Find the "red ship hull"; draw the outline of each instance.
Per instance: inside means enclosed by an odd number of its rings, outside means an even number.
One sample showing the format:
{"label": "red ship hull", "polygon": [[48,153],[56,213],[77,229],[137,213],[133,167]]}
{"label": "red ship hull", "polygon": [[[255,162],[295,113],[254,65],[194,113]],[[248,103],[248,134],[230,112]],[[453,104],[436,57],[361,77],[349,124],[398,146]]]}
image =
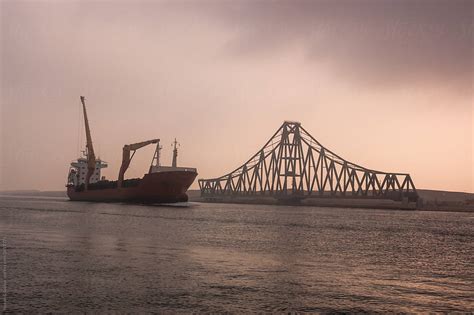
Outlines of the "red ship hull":
{"label": "red ship hull", "polygon": [[186,202],[188,199],[186,192],[197,176],[197,172],[189,171],[168,171],[145,174],[136,186],[132,187],[90,189],[86,191],[79,191],[73,186],[67,186],[67,194],[70,200],[79,201],[112,202],[126,202],[149,203],[163,203]]}

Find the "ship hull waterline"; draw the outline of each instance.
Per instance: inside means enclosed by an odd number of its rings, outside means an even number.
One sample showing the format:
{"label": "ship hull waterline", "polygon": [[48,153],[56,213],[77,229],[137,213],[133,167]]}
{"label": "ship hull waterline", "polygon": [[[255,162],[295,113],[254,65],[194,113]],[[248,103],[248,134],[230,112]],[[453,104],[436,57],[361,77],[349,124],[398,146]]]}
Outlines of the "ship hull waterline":
{"label": "ship hull waterline", "polygon": [[149,203],[168,203],[185,202],[189,200],[186,192],[197,176],[197,172],[187,171],[170,171],[168,172],[161,172],[145,174],[137,186],[131,187],[96,189],[84,191],[77,191],[74,186],[67,186],[67,194],[71,201],[112,202]]}

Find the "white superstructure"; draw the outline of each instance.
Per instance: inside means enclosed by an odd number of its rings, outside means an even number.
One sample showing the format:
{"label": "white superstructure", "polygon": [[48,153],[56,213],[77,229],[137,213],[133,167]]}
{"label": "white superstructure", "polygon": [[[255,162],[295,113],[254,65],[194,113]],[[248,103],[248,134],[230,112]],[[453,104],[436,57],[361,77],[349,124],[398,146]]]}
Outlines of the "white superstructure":
{"label": "white superstructure", "polygon": [[[71,169],[69,173],[68,179],[68,183],[77,186],[85,183],[88,166],[86,158],[82,157],[71,163]],[[107,162],[97,159],[96,162],[96,166],[95,170],[90,179],[89,183],[95,183],[101,180],[101,169],[108,166]]]}

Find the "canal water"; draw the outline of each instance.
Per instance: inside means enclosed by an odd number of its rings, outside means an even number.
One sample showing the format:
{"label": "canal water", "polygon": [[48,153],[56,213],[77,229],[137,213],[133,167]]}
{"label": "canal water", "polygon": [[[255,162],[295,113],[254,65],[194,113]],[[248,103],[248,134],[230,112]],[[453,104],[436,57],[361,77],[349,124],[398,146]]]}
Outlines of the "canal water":
{"label": "canal water", "polygon": [[72,202],[62,198],[18,197],[0,197],[0,236],[4,245],[2,250],[3,262],[2,305],[7,312],[103,312],[124,311],[137,312],[160,311],[183,312],[382,312],[474,311],[474,213],[420,212],[386,210],[192,203],[184,207]]}

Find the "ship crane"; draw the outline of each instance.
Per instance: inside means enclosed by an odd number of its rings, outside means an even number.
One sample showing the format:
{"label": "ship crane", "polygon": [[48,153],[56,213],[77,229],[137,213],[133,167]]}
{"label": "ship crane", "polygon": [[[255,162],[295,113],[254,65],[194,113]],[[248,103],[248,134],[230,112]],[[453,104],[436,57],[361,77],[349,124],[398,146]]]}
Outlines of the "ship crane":
{"label": "ship crane", "polygon": [[160,139],[154,139],[146,141],[133,144],[125,145],[124,144],[123,151],[122,163],[121,165],[118,178],[118,188],[122,187],[122,185],[124,178],[125,173],[128,168],[133,157],[136,151],[137,150],[146,146],[150,144],[154,144],[159,143]]}
{"label": "ship crane", "polygon": [[84,119],[85,123],[86,139],[87,140],[86,149],[87,162],[88,166],[87,169],[87,173],[85,181],[85,190],[88,190],[88,186],[90,179],[94,172],[96,167],[96,160],[92,142],[92,139],[89,124],[87,114],[85,103],[85,98],[84,96],[80,96],[81,101],[83,108]]}

